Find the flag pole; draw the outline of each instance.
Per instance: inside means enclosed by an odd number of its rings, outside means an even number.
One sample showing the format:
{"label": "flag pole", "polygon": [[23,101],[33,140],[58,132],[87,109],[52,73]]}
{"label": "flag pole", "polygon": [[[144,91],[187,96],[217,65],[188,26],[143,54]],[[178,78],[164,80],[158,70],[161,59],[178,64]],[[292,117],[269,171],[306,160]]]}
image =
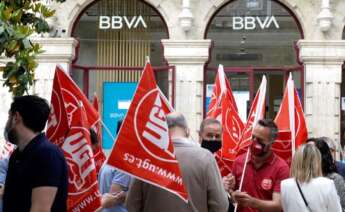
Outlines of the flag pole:
{"label": "flag pole", "polygon": [[111,133],[109,129],[101,119],[99,119],[100,122],[104,128],[106,132],[110,137],[112,140],[113,141],[115,141],[115,138]]}
{"label": "flag pole", "polygon": [[[239,189],[237,190],[241,191],[242,189],[244,178],[247,166],[247,163],[249,158],[249,154],[250,150],[249,147],[248,147],[246,156],[243,170],[240,182]],[[238,205],[236,202],[234,212],[236,212],[238,207]]]}

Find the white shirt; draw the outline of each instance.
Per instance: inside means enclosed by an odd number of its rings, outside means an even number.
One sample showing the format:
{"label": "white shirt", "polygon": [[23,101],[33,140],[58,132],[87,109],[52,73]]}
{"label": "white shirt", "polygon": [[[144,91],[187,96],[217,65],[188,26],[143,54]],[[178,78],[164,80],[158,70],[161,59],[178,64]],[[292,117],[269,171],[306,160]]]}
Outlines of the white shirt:
{"label": "white shirt", "polygon": [[[301,189],[307,202],[308,202],[309,206],[313,212],[340,212],[342,211],[339,198],[333,181],[327,178],[323,177],[313,178],[309,183],[300,183]],[[296,182],[294,178],[289,178],[281,182],[281,194],[282,204],[284,212],[309,212],[298,189]]]}

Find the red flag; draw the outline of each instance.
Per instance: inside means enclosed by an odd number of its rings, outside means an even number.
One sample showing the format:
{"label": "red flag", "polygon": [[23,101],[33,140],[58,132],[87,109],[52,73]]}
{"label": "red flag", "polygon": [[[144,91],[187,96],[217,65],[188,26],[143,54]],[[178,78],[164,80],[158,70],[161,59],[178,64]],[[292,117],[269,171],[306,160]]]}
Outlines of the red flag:
{"label": "red flag", "polygon": [[151,66],[148,62],[145,67],[140,81],[129,109],[123,123],[114,146],[108,160],[109,164],[144,181],[162,188],[173,193],[186,201],[188,197],[183,183],[181,174],[178,163],[175,157],[173,145],[169,138],[168,127],[166,121],[166,114],[170,113],[172,109],[164,96],[157,86]]}
{"label": "red flag", "polygon": [[303,110],[302,105],[299,98],[298,93],[296,89],[294,89],[294,94],[295,112],[294,110],[295,116],[295,149],[296,149],[301,145],[305,143],[308,137],[308,132],[306,123]]}
{"label": "red flag", "polygon": [[64,141],[66,136],[66,132],[68,132],[70,126],[67,114],[65,107],[65,103],[63,97],[62,87],[62,83],[59,77],[58,76],[58,71],[61,68],[57,67],[56,66],[56,70],[53,83],[53,87],[51,99],[51,109],[47,124],[47,129],[46,133],[49,140],[59,146],[61,146],[62,145]]}
{"label": "red flag", "polygon": [[215,79],[215,83],[209,106],[208,107],[208,111],[206,116],[219,119],[220,116],[221,118],[221,104],[222,95],[223,91],[228,97],[236,112],[238,111],[235,99],[233,96],[229,80],[226,78],[223,67],[222,65],[219,65],[218,71]]}
{"label": "red flag", "polygon": [[67,211],[73,212],[76,211],[94,211],[99,208],[101,204],[96,171],[95,163],[93,156],[89,131],[89,125],[84,108],[81,106],[77,108],[74,114],[72,125],[61,148],[63,149],[69,170],[68,200],[67,201]]}
{"label": "red flag", "polygon": [[65,134],[71,124],[73,118],[73,114],[77,108],[78,102],[81,101],[86,112],[89,126],[95,125],[99,120],[99,114],[93,107],[86,97],[80,89],[68,75],[66,75],[62,68],[57,65],[54,78],[52,95],[51,100],[51,113],[48,121],[47,130],[47,135],[50,141],[57,144],[61,144],[64,140]]}
{"label": "red flag", "polygon": [[221,152],[223,151],[216,151],[218,152],[214,153],[215,159],[217,163],[220,173],[222,177],[227,176],[230,172],[231,174],[231,170],[232,164],[229,162],[231,161],[223,160],[221,154],[222,154]]}
{"label": "red flag", "polygon": [[67,76],[61,68],[57,67],[56,70],[53,85],[53,90],[51,100],[52,107],[47,127],[47,136],[51,141],[62,148],[65,154],[69,169],[68,204],[68,211],[92,211],[100,206],[100,201],[99,197],[98,184],[96,176],[95,165],[91,148],[89,129],[93,123],[97,122],[99,118],[97,113],[82,92],[69,76]]}
{"label": "red flag", "polygon": [[294,83],[290,74],[285,90],[281,105],[274,122],[278,125],[279,132],[278,136],[275,142],[272,146],[273,151],[286,161],[289,165],[291,162],[292,156],[295,150],[302,144],[306,142],[307,138],[307,130],[303,112],[301,104],[296,90],[294,87]]}
{"label": "red flag", "polygon": [[232,170],[228,167],[232,167],[231,162],[233,159],[232,155],[236,155],[234,150],[238,143],[243,129],[243,122],[239,117],[236,103],[232,93],[230,83],[226,77],[222,65],[219,65],[218,71],[216,77],[212,95],[207,116],[218,119],[222,124],[223,128],[222,137],[222,149],[215,154],[215,158],[216,160],[222,176],[225,176]]}
{"label": "red flag", "polygon": [[242,121],[234,107],[228,95],[223,95],[222,104],[222,124],[223,128],[222,137],[222,158],[231,161],[231,162],[235,160],[237,154],[236,147],[238,146],[244,127],[244,125]]}
{"label": "red flag", "polygon": [[95,110],[99,112],[99,102],[96,92],[93,97],[93,101],[92,102],[93,106],[95,109]]}
{"label": "red flag", "polygon": [[267,82],[265,77],[264,75],[259,89],[253,101],[249,114],[247,122],[242,133],[240,141],[237,147],[237,155],[242,154],[247,151],[248,145],[249,147],[251,143],[252,131],[258,120],[264,118],[265,110],[265,104],[266,86]]}
{"label": "red flag", "polygon": [[[91,128],[93,128],[97,135],[98,142],[99,142],[96,148],[95,150],[94,148],[94,158],[96,165],[96,171],[98,174],[101,167],[106,159],[106,157],[102,149],[102,137],[101,130],[102,124],[101,126],[101,121],[99,118],[99,121],[95,123],[95,125]],[[93,106],[99,115],[99,105],[98,98],[96,94],[94,94],[93,102]]]}

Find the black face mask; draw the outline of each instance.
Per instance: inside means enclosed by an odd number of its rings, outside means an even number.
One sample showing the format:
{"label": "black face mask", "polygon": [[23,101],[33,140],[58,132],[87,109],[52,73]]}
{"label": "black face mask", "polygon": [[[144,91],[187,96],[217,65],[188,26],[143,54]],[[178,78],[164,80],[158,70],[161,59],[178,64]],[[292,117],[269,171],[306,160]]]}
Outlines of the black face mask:
{"label": "black face mask", "polygon": [[13,144],[17,145],[18,142],[17,135],[14,129],[12,128],[10,128],[11,123],[8,123],[5,128],[4,131],[4,136],[5,140]]}
{"label": "black face mask", "polygon": [[213,153],[217,152],[222,146],[221,140],[207,140],[203,139],[201,145],[201,147],[207,149]]}

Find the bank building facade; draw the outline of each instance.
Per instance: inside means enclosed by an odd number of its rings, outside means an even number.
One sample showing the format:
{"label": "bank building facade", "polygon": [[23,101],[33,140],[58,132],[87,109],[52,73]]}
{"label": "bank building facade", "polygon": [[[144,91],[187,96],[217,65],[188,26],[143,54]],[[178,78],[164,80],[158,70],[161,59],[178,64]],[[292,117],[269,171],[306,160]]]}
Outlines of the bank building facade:
{"label": "bank building facade", "polygon": [[[91,100],[96,93],[100,102],[100,113],[103,120],[114,134],[118,119],[123,119],[148,55],[154,70],[157,83],[176,110],[185,115],[192,131],[193,139],[198,140],[197,130],[205,114],[218,66],[222,64],[227,77],[230,81],[241,117],[245,119],[263,75],[267,76],[266,110],[266,118],[274,118],[279,108],[288,76],[291,73],[305,112],[309,136],[328,136],[337,141],[340,145],[345,128],[345,81],[343,64],[345,59],[345,1],[341,0],[111,0],[67,0],[62,4],[47,0],[43,3],[56,10],[55,16],[48,20],[52,32],[33,37],[32,40],[41,44],[45,52],[38,57],[39,65],[35,74],[36,80],[31,92],[50,99],[55,68],[57,64],[61,65]],[[4,128],[11,100],[7,87],[0,87],[0,131]],[[113,143],[109,137],[102,143],[105,151],[109,151]],[[8,59],[0,58],[0,65],[4,65]]]}

